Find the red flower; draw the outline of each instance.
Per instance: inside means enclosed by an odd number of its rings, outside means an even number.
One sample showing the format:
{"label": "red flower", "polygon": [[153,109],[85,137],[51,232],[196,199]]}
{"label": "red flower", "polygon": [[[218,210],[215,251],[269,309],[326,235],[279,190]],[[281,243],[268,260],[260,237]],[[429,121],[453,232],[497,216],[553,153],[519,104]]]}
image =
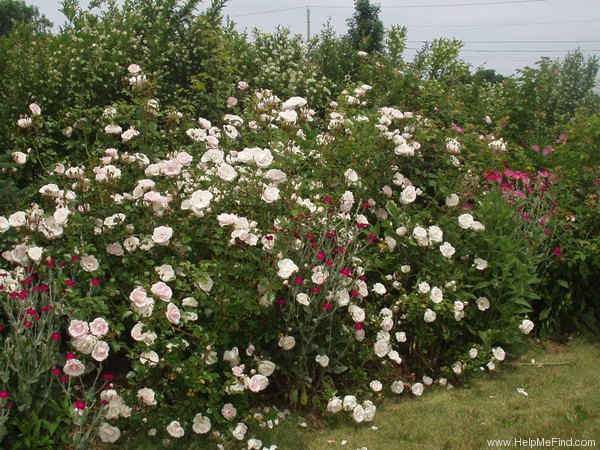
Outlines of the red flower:
{"label": "red flower", "polygon": [[73,280],[69,279],[67,279],[65,283],[68,287],[71,287],[75,285],[75,282]]}
{"label": "red flower", "polygon": [[332,266],[334,264],[332,260],[328,260],[324,263],[328,266]]}
{"label": "red flower", "polygon": [[559,256],[560,258],[562,254],[561,247],[555,247],[554,252],[554,256],[558,258]]}
{"label": "red flower", "polygon": [[319,260],[324,260],[326,258],[326,254],[322,251],[319,251],[316,256],[316,259]]}
{"label": "red flower", "polygon": [[0,398],[5,399],[9,397],[9,393],[6,391],[2,390],[1,392],[0,390]]}
{"label": "red flower", "polygon": [[61,373],[61,369],[59,368],[52,368],[51,370],[51,374],[56,375],[60,375]]}
{"label": "red flower", "polygon": [[355,330],[362,330],[363,328],[363,324],[359,322],[355,322],[354,327]]}
{"label": "red flower", "polygon": [[331,303],[327,302],[326,301],[323,305],[323,307],[325,310],[329,310],[332,309],[333,305]]}
{"label": "red flower", "polygon": [[71,260],[74,261],[79,261],[80,259],[80,257],[75,255],[71,257]]}
{"label": "red flower", "polygon": [[74,403],[76,408],[80,410],[84,410],[86,408],[86,404],[85,402],[80,400],[76,400]]}
{"label": "red flower", "polygon": [[47,266],[50,267],[54,267],[56,263],[56,260],[54,259],[50,259],[49,261],[48,259]]}
{"label": "red flower", "polygon": [[332,201],[331,197],[329,196],[324,196],[324,201],[327,203],[331,203]]}
{"label": "red flower", "polygon": [[74,353],[70,352],[66,354],[66,360],[76,359],[76,355]]}
{"label": "red flower", "polygon": [[51,339],[54,340],[60,340],[61,338],[61,337],[60,333],[59,333],[55,332],[57,333],[52,333],[51,335]]}
{"label": "red flower", "polygon": [[68,382],[69,380],[69,376],[65,375],[61,375],[59,378],[60,381],[64,383]]}
{"label": "red flower", "polygon": [[103,380],[109,382],[113,381],[114,377],[112,374],[107,374],[109,373],[102,375]]}
{"label": "red flower", "polygon": [[276,302],[277,304],[282,306],[285,305],[286,301],[285,303],[285,300],[280,298],[281,299],[277,299]]}
{"label": "red flower", "polygon": [[100,280],[98,279],[92,279],[91,282],[91,284],[96,286],[100,285]]}
{"label": "red flower", "polygon": [[348,268],[342,268],[340,271],[341,274],[347,277],[352,277],[351,270]]}
{"label": "red flower", "polygon": [[316,286],[314,287],[312,287],[311,290],[313,293],[319,293],[321,289],[319,288],[321,287]]}
{"label": "red flower", "polygon": [[30,328],[34,325],[33,324],[31,321],[25,320],[24,320],[23,324],[26,328]]}
{"label": "red flower", "polygon": [[47,305],[43,307],[42,307],[41,311],[44,313],[45,312],[47,312],[54,309],[52,305]]}
{"label": "red flower", "polygon": [[304,283],[304,279],[301,277],[295,277],[294,282],[299,285],[303,285]]}

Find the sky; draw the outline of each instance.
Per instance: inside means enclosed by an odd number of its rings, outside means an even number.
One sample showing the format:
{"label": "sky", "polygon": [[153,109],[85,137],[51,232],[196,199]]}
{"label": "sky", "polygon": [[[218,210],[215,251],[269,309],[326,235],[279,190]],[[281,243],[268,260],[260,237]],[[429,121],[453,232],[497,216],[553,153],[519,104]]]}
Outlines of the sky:
{"label": "sky", "polygon": [[[404,59],[410,60],[423,43],[440,37],[457,38],[465,43],[460,57],[475,68],[493,69],[504,75],[511,75],[519,68],[534,65],[541,57],[562,58],[570,51],[580,48],[585,55],[600,55],[600,0],[372,0],[371,3],[381,5],[380,17],[386,27],[397,24],[408,27],[408,41]],[[278,25],[288,26],[293,33],[307,35],[307,7],[309,11],[311,35],[317,34],[329,18],[337,34],[347,33],[346,20],[353,14],[354,0],[229,0],[223,12],[236,23],[237,29],[250,31],[255,27],[268,32],[274,31]],[[35,4],[55,25],[55,29],[64,22],[64,16],[59,12],[60,0],[24,0],[29,4]],[[81,6],[87,5],[87,0],[81,0]]]}

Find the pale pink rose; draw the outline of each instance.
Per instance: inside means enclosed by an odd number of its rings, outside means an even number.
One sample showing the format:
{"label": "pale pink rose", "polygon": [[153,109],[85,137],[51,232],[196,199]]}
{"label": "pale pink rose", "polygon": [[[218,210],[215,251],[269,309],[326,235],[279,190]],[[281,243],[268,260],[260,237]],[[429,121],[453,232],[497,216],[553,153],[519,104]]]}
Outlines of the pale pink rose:
{"label": "pale pink rose", "polygon": [[107,343],[103,341],[98,341],[95,346],[92,352],[92,356],[95,360],[100,362],[105,360],[108,356],[109,352],[109,347]]}
{"label": "pale pink rose", "polygon": [[168,303],[172,297],[172,290],[168,285],[161,281],[153,284],[150,291],[160,299]]}
{"label": "pale pink rose", "polygon": [[130,299],[136,306],[141,307],[142,307],[148,304],[147,298],[147,294],[143,288],[139,287],[137,287],[131,292],[129,297]]}
{"label": "pale pink rose", "polygon": [[80,264],[83,270],[87,272],[93,272],[99,268],[99,263],[97,259],[93,256],[85,256],[80,259]]}
{"label": "pale pink rose", "polygon": [[66,361],[63,371],[67,376],[74,377],[80,376],[84,373],[85,367],[83,363],[77,359],[70,359]]}
{"label": "pale pink rose", "polygon": [[179,309],[175,304],[171,303],[169,303],[167,307],[166,314],[167,319],[173,324],[176,325],[180,324],[179,323],[181,318],[181,314]]}
{"label": "pale pink rose", "polygon": [[92,334],[97,337],[102,337],[108,333],[109,328],[108,324],[104,318],[95,318],[89,325],[89,329]]}
{"label": "pale pink rose", "polygon": [[179,164],[186,166],[190,164],[193,160],[193,156],[188,153],[184,151],[177,153],[176,159]]}
{"label": "pale pink rose", "polygon": [[268,378],[261,374],[257,374],[248,379],[247,384],[248,389],[253,392],[259,392],[263,390],[268,386],[269,382]]}
{"label": "pale pink rose", "polygon": [[228,108],[232,108],[237,105],[238,101],[235,97],[229,97],[227,100],[227,106]]}
{"label": "pale pink rose", "polygon": [[138,390],[137,395],[137,396],[141,401],[147,405],[148,405],[152,406],[157,404],[157,402],[155,398],[155,393],[152,389],[148,388],[143,388]]}
{"label": "pale pink rose", "polygon": [[71,320],[68,330],[69,333],[73,338],[78,339],[82,338],[89,333],[89,327],[87,322],[79,320]]}
{"label": "pale pink rose", "polygon": [[230,420],[234,418],[237,414],[237,409],[230,403],[228,403],[223,406],[221,411],[223,416],[226,420]]}

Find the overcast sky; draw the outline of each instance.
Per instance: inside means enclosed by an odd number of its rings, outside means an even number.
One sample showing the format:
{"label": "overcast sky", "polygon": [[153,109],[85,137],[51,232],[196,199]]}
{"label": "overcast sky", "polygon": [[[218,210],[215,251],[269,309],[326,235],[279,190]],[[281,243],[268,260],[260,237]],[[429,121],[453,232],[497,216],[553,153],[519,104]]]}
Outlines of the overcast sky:
{"label": "overcast sky", "polygon": [[[560,58],[570,50],[580,48],[587,55],[600,55],[600,0],[381,0],[371,2],[381,6],[381,17],[386,27],[396,24],[407,26],[409,31],[406,58],[410,60],[414,53],[414,48],[419,48],[424,42],[440,37],[455,37],[466,42],[461,57],[474,66],[482,66],[494,69],[503,74],[510,75],[518,68],[533,64],[542,56]],[[311,34],[318,33],[322,26],[329,18],[338,33],[346,34],[346,19],[353,14],[354,0],[229,0],[224,12],[235,22],[240,30],[256,28],[271,32],[280,24],[289,27],[293,33],[307,35],[307,5],[310,11]],[[35,4],[57,26],[65,21],[59,10],[60,0],[24,0],[29,4]],[[81,4],[86,5],[88,1],[82,0]]]}

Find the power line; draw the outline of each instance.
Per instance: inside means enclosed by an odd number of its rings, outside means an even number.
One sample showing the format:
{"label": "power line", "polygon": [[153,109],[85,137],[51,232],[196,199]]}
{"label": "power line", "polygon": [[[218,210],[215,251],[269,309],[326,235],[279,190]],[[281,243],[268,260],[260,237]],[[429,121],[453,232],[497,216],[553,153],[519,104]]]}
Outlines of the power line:
{"label": "power line", "polygon": [[449,27],[453,28],[482,27],[492,27],[515,26],[547,25],[565,24],[586,23],[600,22],[600,19],[592,19],[588,20],[564,21],[542,22],[514,23],[502,24],[482,24],[468,25],[470,24],[462,25],[445,24],[437,25],[405,25],[409,28],[445,28]]}
{"label": "power line", "polygon": [[[443,4],[438,4],[422,5],[418,4],[414,5],[403,5],[381,6],[381,9],[393,9],[416,8],[434,8],[453,7],[478,6],[529,3],[535,3],[551,1],[553,0],[502,0],[500,1],[491,1],[485,2],[465,3]],[[354,6],[340,6],[318,5],[305,5],[302,6],[280,9],[232,15],[230,17],[232,18],[266,14],[296,10],[310,8],[341,9],[354,9]]]}
{"label": "power line", "polygon": [[304,9],[307,7],[305,6],[299,6],[301,7],[296,7],[281,9],[274,10],[249,13],[228,16],[232,18],[256,15],[269,14],[269,13],[282,12],[295,10]]}
{"label": "power line", "polygon": [[[392,9],[415,8],[430,8],[453,7],[476,6],[496,5],[509,4],[532,3],[551,1],[552,0],[507,0],[505,1],[490,1],[486,2],[464,3],[447,4],[413,5],[403,5],[381,6],[381,9]],[[316,8],[354,9],[354,6],[324,6],[316,5],[309,7]]]}

